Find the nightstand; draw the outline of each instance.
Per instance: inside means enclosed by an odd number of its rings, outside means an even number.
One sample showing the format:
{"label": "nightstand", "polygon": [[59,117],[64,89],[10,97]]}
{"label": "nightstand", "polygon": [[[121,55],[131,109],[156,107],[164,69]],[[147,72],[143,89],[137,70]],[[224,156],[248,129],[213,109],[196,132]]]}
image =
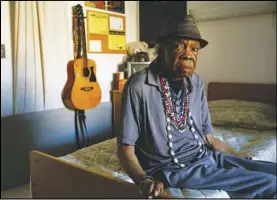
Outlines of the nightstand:
{"label": "nightstand", "polygon": [[121,105],[122,91],[118,90],[113,90],[112,93],[112,104],[113,114],[112,112],[113,118],[113,137],[119,136],[118,135],[119,129],[120,117],[121,109]]}

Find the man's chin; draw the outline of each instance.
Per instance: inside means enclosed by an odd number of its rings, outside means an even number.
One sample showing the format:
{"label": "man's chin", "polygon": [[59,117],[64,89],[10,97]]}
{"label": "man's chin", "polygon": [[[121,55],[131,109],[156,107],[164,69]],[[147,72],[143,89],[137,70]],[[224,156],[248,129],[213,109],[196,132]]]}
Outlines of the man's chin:
{"label": "man's chin", "polygon": [[179,77],[189,77],[194,73],[192,72],[184,72],[180,73]]}
{"label": "man's chin", "polygon": [[193,73],[193,71],[185,71],[181,72],[183,71],[179,71],[174,73],[170,73],[169,72],[168,77],[177,78],[190,77]]}

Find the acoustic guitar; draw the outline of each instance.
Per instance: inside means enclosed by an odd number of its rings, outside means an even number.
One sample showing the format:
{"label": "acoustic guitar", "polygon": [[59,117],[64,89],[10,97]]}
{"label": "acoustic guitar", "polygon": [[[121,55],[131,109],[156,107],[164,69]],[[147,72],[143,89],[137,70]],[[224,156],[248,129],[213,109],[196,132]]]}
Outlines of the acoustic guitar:
{"label": "acoustic guitar", "polygon": [[85,110],[93,108],[99,105],[100,101],[101,101],[102,95],[101,89],[96,77],[96,63],[91,59],[87,59],[86,39],[85,26],[82,6],[77,4],[76,9],[76,14],[79,25],[81,32],[78,36],[81,42],[82,52],[82,56],[78,57],[74,60],[69,61],[67,65],[67,81],[62,92],[62,100],[65,106],[69,109],[74,110],[76,109],[81,110]]}

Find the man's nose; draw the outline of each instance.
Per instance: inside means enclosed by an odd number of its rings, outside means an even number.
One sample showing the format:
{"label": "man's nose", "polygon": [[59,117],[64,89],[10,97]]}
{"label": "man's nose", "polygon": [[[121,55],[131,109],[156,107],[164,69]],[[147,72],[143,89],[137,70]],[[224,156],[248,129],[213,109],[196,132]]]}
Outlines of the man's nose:
{"label": "man's nose", "polygon": [[189,48],[187,47],[186,49],[185,47],[181,55],[181,58],[185,60],[192,60],[192,54]]}

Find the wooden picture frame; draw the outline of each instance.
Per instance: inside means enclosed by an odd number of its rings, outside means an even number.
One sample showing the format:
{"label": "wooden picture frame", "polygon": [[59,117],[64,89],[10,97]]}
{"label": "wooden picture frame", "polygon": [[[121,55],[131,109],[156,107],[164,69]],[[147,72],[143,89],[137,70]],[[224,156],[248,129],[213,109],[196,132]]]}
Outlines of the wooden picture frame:
{"label": "wooden picture frame", "polygon": [[125,1],[85,1],[85,6],[87,7],[101,9],[120,13],[125,14]]}

